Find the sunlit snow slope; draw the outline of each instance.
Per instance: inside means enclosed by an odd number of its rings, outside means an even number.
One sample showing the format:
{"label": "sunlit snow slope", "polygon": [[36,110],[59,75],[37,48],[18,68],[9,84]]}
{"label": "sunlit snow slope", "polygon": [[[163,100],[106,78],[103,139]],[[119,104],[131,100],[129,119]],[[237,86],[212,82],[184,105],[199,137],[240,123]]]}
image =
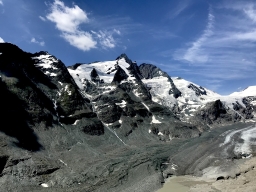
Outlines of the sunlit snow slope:
{"label": "sunlit snow slope", "polygon": [[[242,116],[243,111],[251,106],[252,107],[256,104],[255,100],[256,94],[256,86],[249,87],[243,91],[234,93],[226,96],[223,96],[193,83],[180,78],[172,78],[174,83],[178,89],[182,92],[182,96],[178,98],[177,97],[178,105],[181,110],[181,114],[184,114],[183,118],[185,118],[185,120],[189,118],[189,116],[193,116],[193,111],[197,110],[198,109],[203,109],[206,103],[212,102],[218,100],[219,100],[224,104],[226,109],[229,110],[234,111],[238,114]],[[237,106],[243,108],[240,110],[237,109]],[[249,100],[248,104],[245,100]]]}

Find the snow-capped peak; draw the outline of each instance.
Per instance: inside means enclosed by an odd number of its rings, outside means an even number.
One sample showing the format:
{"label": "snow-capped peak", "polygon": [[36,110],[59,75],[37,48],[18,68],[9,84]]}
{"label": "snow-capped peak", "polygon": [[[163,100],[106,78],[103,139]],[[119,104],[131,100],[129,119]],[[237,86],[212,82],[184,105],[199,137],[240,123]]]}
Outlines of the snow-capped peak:
{"label": "snow-capped peak", "polygon": [[189,100],[197,100],[198,98],[202,98],[204,100],[208,98],[215,97],[221,96],[220,95],[214,92],[196,84],[186,80],[179,77],[174,77],[176,78],[172,78],[172,79],[174,83],[177,87],[182,93],[182,96],[186,98],[189,98]]}
{"label": "snow-capped peak", "polygon": [[78,86],[82,89],[84,88],[83,82],[87,80],[91,81],[91,73],[93,70],[96,71],[101,81],[101,82],[109,84],[113,82],[114,77],[118,69],[118,67],[120,67],[124,70],[128,77],[130,77],[131,76],[128,70],[129,66],[131,65],[125,61],[127,60],[123,57],[121,59],[121,57],[116,60],[110,61],[98,62],[87,64],[82,64],[75,68],[76,69],[68,68],[69,72],[72,76],[76,82]]}
{"label": "snow-capped peak", "polygon": [[242,91],[238,92],[235,92],[229,95],[230,96],[244,96],[242,97],[251,96],[255,96],[256,94],[256,86],[250,86],[248,87]]}

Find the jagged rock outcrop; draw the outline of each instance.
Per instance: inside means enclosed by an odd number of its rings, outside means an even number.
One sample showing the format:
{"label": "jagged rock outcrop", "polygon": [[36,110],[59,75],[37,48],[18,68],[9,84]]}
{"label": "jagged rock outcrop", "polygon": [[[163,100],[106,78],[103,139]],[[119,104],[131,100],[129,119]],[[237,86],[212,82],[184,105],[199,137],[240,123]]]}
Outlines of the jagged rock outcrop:
{"label": "jagged rock outcrop", "polygon": [[210,128],[227,125],[237,122],[241,121],[241,116],[239,115],[234,111],[230,112],[220,100],[215,100],[217,101],[207,103],[205,106],[197,110],[189,120],[191,123],[196,125],[202,129],[203,132],[206,128],[206,130]]}
{"label": "jagged rock outcrop", "polygon": [[114,84],[118,84],[122,81],[128,78],[128,76],[122,68],[118,66],[117,69],[117,70],[114,76],[112,83]]}
{"label": "jagged rock outcrop", "polygon": [[90,76],[92,81],[96,83],[100,82],[100,78],[96,70],[95,69],[94,67],[93,70],[91,72]]}
{"label": "jagged rock outcrop", "polygon": [[233,109],[237,112],[238,112],[239,115],[245,119],[252,119],[254,117],[255,107],[255,106],[250,103],[256,99],[253,97],[245,97],[244,99],[243,97],[242,104],[238,103],[240,102],[233,103]]}
{"label": "jagged rock outcrop", "polygon": [[173,95],[175,99],[176,98],[177,98],[182,95],[181,94],[181,93],[174,84],[172,80],[168,74],[157,67],[151,64],[146,64],[144,63],[139,66],[139,70],[143,77],[143,78],[148,79],[152,79],[156,77],[167,77],[168,81],[169,84],[170,82],[171,87],[169,91],[169,94]]}
{"label": "jagged rock outcrop", "polygon": [[193,90],[194,92],[195,90],[195,94],[198,96],[205,95],[207,95],[207,94],[206,90],[202,87],[200,87],[202,86],[198,87],[192,84],[189,84],[188,87],[189,88]]}
{"label": "jagged rock outcrop", "polygon": [[[32,127],[32,125],[38,124],[43,122],[47,126],[59,125],[59,122],[67,123],[66,118],[71,115],[75,118],[75,116],[82,118],[92,113],[91,107],[88,100],[84,99],[79,91],[79,90],[64,64],[59,60],[45,52],[41,52],[33,54],[24,52],[14,45],[7,43],[0,43],[0,50],[2,53],[0,58],[1,88],[3,92],[1,101],[6,103],[6,110],[4,114],[6,120],[11,118],[11,116],[16,118],[18,117],[22,119],[24,130],[20,129],[11,132],[16,134],[20,131],[25,133],[17,135],[30,135],[25,131],[25,127]],[[14,108],[10,110],[12,114],[8,114],[8,109],[12,104]],[[10,127],[16,127],[16,124]],[[6,101],[10,101],[9,105]],[[15,115],[14,111],[18,113]]]}

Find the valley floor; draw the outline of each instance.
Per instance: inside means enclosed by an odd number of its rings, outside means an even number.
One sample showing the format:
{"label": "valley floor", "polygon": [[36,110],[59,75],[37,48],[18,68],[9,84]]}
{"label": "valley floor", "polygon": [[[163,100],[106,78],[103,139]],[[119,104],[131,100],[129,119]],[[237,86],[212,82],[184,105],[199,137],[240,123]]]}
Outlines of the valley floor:
{"label": "valley floor", "polygon": [[[255,152],[255,139],[256,135],[254,134],[256,127],[255,125],[253,125],[242,128],[230,129],[224,132],[214,139],[215,146],[207,146],[208,150],[213,150],[198,162],[199,165],[208,158],[212,158],[212,163],[209,164],[199,171],[195,171],[194,174],[182,176],[171,176],[170,178],[166,179],[163,187],[156,192],[208,192],[238,192],[243,191],[252,192],[256,191],[256,185],[255,181],[256,175],[256,157],[254,156]],[[198,176],[191,176],[196,174]],[[202,174],[198,175],[197,172]],[[217,154],[221,154],[221,156]]]}
{"label": "valley floor", "polygon": [[[116,192],[128,192],[132,191],[141,192],[152,192],[157,190],[163,186],[161,184],[168,176],[171,181],[164,186],[165,191],[162,190],[158,192],[181,191],[199,192],[216,191],[256,191],[256,184],[253,182],[256,177],[256,170],[253,169],[256,164],[256,157],[252,157],[255,153],[255,123],[249,124],[237,124],[225,127],[213,129],[207,132],[203,133],[200,137],[188,139],[175,139],[168,143],[164,142],[140,145],[140,147],[122,145],[112,132],[106,132],[102,137],[85,137],[79,133],[71,129],[55,128],[47,131],[41,132],[41,140],[45,142],[44,146],[48,149],[36,153],[23,154],[17,155],[27,157],[20,160],[18,164],[4,169],[3,174],[0,178],[0,184],[2,190],[19,192],[21,191],[60,192],[73,192],[86,191],[103,192],[107,191]],[[27,169],[40,167],[46,169],[43,173],[52,168],[58,167],[59,169],[51,173],[37,176],[31,176],[27,174]],[[53,136],[58,138],[51,139],[53,147],[47,145],[47,141]],[[66,141],[59,144],[53,141]],[[9,151],[9,153],[16,154],[17,151]],[[242,156],[240,152],[244,153]]]}
{"label": "valley floor", "polygon": [[256,175],[256,171],[254,168],[256,165],[256,157],[253,157],[245,162],[245,163],[240,165],[241,174],[240,172],[235,178],[221,179],[217,180],[211,179],[204,177],[182,176],[168,178],[162,189],[160,189],[156,192],[173,192],[171,191],[180,192],[235,192],[242,192],[240,191],[252,192],[256,191],[256,185],[255,181]]}

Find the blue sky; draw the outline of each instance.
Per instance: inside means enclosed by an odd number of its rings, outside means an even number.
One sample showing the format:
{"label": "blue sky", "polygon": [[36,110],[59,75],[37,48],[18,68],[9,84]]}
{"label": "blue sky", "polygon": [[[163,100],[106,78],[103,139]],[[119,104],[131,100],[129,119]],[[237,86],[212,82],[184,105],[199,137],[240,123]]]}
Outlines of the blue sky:
{"label": "blue sky", "polygon": [[156,1],[150,0],[127,0],[123,1],[117,0],[76,0],[72,1],[62,0],[33,1],[28,0],[0,0],[0,41],[4,41],[14,43],[24,50],[30,52],[47,51],[63,61],[68,66],[78,62],[87,63],[95,61],[113,60],[122,53],[126,53],[132,60],[136,60],[138,64],[145,63],[155,64],[171,76],[178,76],[191,81],[221,94],[228,94],[256,84],[256,1],[222,0],[160,0]]}

